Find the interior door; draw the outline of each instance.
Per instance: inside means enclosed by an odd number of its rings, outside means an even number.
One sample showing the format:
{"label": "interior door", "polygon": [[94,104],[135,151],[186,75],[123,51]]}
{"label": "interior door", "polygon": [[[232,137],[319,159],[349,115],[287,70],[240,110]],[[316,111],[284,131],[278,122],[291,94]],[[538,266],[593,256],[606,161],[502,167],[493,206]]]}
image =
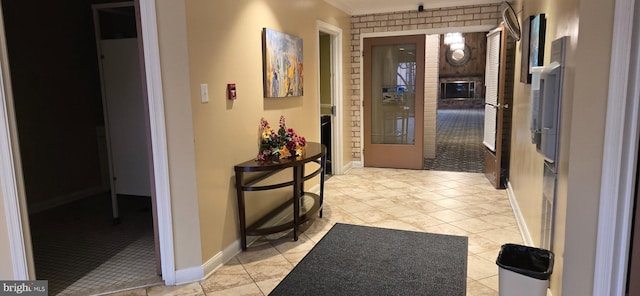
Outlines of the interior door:
{"label": "interior door", "polygon": [[363,77],[363,96],[364,144],[363,157],[365,166],[399,168],[420,169],[424,168],[423,145],[423,122],[425,55],[425,35],[404,36],[371,38],[364,38],[363,59],[364,70]]}
{"label": "interior door", "polygon": [[108,128],[115,192],[119,194],[142,196],[151,196],[148,156],[146,137],[145,113],[142,86],[140,64],[138,54],[138,38],[127,38],[125,39],[116,39],[100,40],[102,58],[103,80]]}
{"label": "interior door", "polygon": [[485,74],[485,121],[483,142],[486,148],[484,155],[484,171],[486,176],[495,188],[506,188],[506,180],[508,176],[509,164],[509,148],[511,129],[511,111],[509,107],[513,97],[514,49],[513,43],[505,32],[502,24],[487,34],[487,54]]}

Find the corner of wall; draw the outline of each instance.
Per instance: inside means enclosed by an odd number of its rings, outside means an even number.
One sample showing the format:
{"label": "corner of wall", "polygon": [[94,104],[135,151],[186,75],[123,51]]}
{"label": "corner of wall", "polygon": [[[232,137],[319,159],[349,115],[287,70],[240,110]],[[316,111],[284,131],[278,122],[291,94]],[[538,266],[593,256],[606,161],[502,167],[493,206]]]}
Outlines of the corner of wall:
{"label": "corner of wall", "polygon": [[236,240],[220,252],[209,259],[204,263],[202,267],[204,275],[204,278],[207,278],[227,262],[233,258],[237,255],[242,252],[240,240]]}

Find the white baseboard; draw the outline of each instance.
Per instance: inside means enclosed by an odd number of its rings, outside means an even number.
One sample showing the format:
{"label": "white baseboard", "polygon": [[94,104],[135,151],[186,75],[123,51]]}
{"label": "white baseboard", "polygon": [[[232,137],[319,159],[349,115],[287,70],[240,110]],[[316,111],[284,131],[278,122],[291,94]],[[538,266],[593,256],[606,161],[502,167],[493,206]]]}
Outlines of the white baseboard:
{"label": "white baseboard", "polygon": [[528,246],[535,246],[533,241],[530,233],[526,224],[526,222],[519,207],[518,203],[511,186],[509,181],[506,189],[511,206],[516,220],[522,236],[524,244]]}
{"label": "white baseboard", "polygon": [[187,268],[176,270],[175,275],[175,285],[179,285],[191,283],[199,281],[204,279],[204,270],[203,266],[196,266]]}
{"label": "white baseboard", "polygon": [[75,201],[99,194],[105,193],[109,191],[108,189],[106,190],[101,186],[94,187],[83,190],[69,194],[55,197],[49,199],[45,201],[35,203],[28,206],[28,213],[33,214]]}
{"label": "white baseboard", "polygon": [[208,277],[227,262],[233,258],[241,252],[242,252],[240,240],[237,240],[228,246],[223,250],[208,260],[203,264],[204,278]]}

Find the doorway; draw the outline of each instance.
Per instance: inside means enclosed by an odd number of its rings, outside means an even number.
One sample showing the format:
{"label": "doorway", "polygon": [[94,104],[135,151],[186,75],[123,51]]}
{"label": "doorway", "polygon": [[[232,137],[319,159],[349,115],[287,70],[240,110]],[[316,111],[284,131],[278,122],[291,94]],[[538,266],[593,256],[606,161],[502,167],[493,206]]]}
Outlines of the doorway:
{"label": "doorway", "polygon": [[318,69],[318,89],[320,124],[321,143],[327,147],[327,166],[325,172],[329,175],[338,174],[342,174],[344,170],[343,165],[343,120],[344,112],[342,109],[343,104],[342,83],[342,71],[343,67],[342,58],[342,30],[338,27],[318,20],[316,24],[318,35],[317,56],[319,68]]}
{"label": "doorway", "polygon": [[485,87],[484,81],[486,61],[486,32],[452,32],[440,35],[439,48],[437,81],[438,85],[436,115],[436,144],[435,155],[425,155],[425,170],[450,171],[480,173],[484,172],[483,163],[484,146],[482,142],[483,138]]}
{"label": "doorway", "polygon": [[[59,278],[49,282],[50,290],[56,294],[71,287],[68,283],[78,283],[81,278],[111,269],[109,260],[127,257],[121,251],[143,250],[145,254],[154,253],[151,197],[121,206],[122,225],[113,226],[108,181],[104,173],[103,125],[100,86],[93,31],[89,4],[55,3],[37,2],[39,10],[33,10],[34,2],[3,1],[2,5],[10,66],[11,81],[22,167],[34,257],[36,278],[44,280],[49,266],[65,269],[70,273],[54,272]],[[136,232],[128,237],[110,235],[107,230],[120,234],[128,233],[124,227],[133,223],[145,232]],[[86,258],[78,255],[94,246],[111,248],[98,252],[102,257],[89,254]],[[102,282],[93,282],[79,289],[87,293],[99,293],[94,289]],[[42,251],[54,251],[58,249],[65,263],[51,261],[58,255],[43,255]],[[157,276],[155,258],[151,256],[152,281],[157,283],[161,279]],[[151,241],[151,249],[135,244],[144,236]],[[19,16],[26,13],[34,18],[21,20]],[[70,246],[65,246],[65,238],[75,239]],[[122,286],[127,280],[119,280],[111,284]],[[128,266],[136,266],[135,262],[125,259]],[[105,244],[97,239],[109,238]],[[88,269],[82,263],[87,263],[94,268]],[[61,284],[54,289],[52,282]],[[143,217],[140,221],[133,216]],[[69,268],[70,262],[75,268]],[[144,118],[148,115],[138,114]]]}
{"label": "doorway", "polygon": [[333,84],[331,80],[332,73],[333,71],[331,63],[332,58],[331,45],[331,35],[320,31],[319,36],[319,55],[320,61],[319,65],[320,73],[320,82],[319,86],[320,92],[321,133],[321,143],[327,147],[326,166],[325,173],[329,175],[333,174],[332,149],[333,137],[332,124],[336,109],[333,98],[333,91],[332,93]]}
{"label": "doorway", "polygon": [[411,35],[407,36],[364,38],[363,57],[364,70],[363,75],[364,161],[364,166],[418,169],[422,169],[424,161],[423,155],[424,119],[423,111],[424,99],[425,48],[426,35]]}

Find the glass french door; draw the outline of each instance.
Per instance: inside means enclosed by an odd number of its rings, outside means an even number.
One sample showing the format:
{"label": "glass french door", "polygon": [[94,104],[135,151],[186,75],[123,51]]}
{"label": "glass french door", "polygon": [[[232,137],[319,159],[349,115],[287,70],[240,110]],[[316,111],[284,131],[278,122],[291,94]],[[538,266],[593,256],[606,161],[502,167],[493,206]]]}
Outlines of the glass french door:
{"label": "glass french door", "polygon": [[404,36],[371,38],[364,38],[363,69],[363,85],[364,153],[364,166],[420,169],[424,167],[423,149],[424,109],[425,35]]}

